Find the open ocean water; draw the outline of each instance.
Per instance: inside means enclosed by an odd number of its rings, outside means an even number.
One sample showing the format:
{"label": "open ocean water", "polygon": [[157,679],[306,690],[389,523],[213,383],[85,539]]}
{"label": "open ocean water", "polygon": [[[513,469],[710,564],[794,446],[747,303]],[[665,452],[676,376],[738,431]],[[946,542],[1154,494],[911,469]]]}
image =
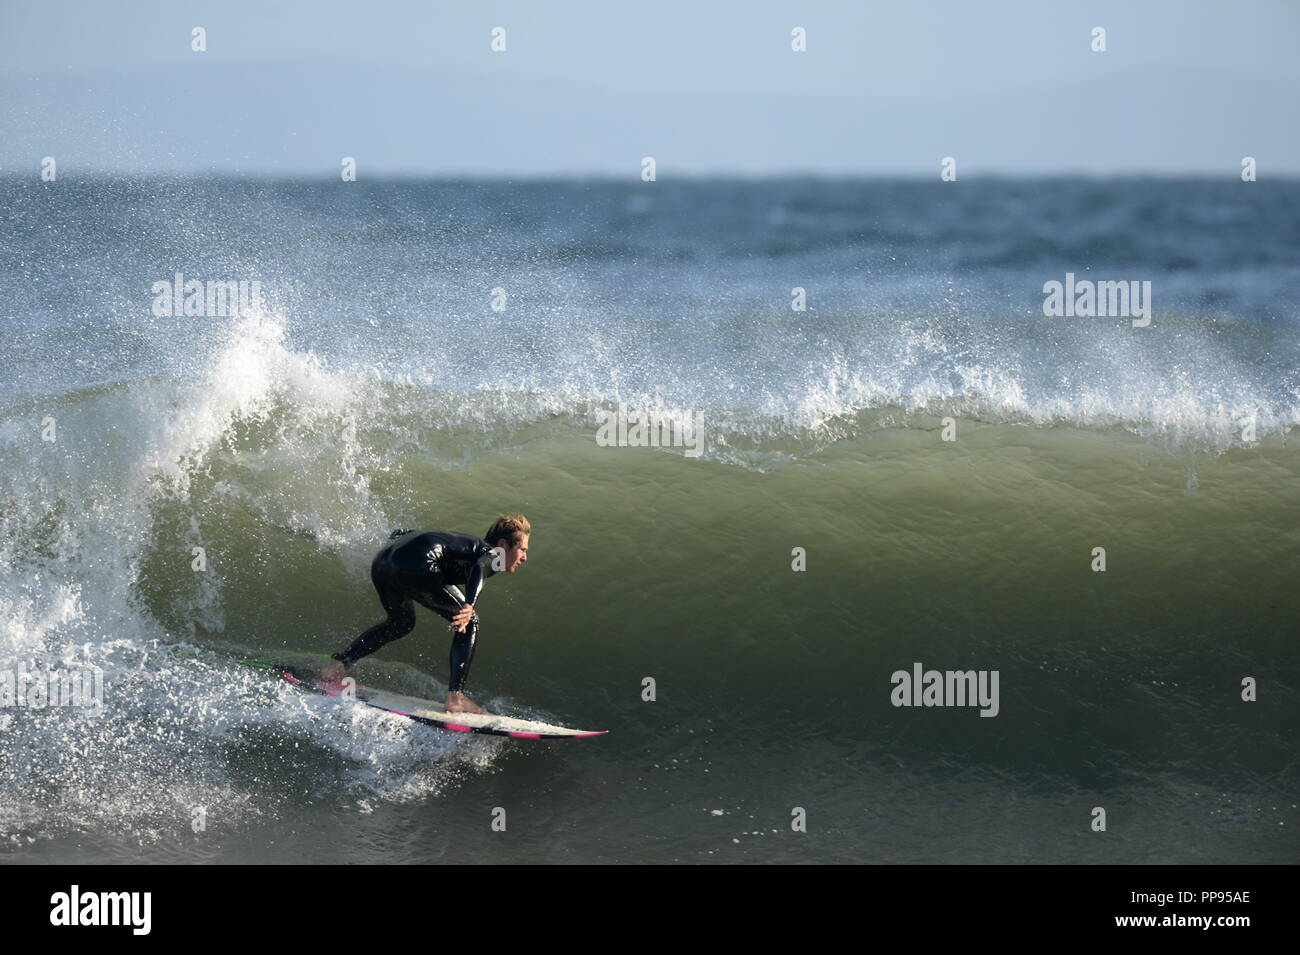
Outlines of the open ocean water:
{"label": "open ocean water", "polygon": [[[102,675],[102,709],[0,707],[0,859],[10,862],[1294,862],[1300,855],[1300,665],[1294,648],[1300,599],[1300,183],[1181,180],[701,180],[677,183],[90,179],[50,184],[0,179],[0,463],[0,671],[96,667]],[[487,582],[469,694],[493,710],[611,732],[598,738],[549,743],[454,735],[301,693],[223,656],[336,651],[381,617],[368,562],[393,527],[482,533],[501,511],[524,511],[534,526],[527,567]],[[416,631],[358,665],[361,682],[442,698],[450,639],[445,624],[421,608]],[[998,708],[893,706],[892,673],[924,669],[998,671]],[[1044,285],[1075,279],[1151,281],[1151,318],[1043,315]],[[178,274],[203,281],[258,280],[264,302],[242,316],[155,315],[153,286]],[[703,422],[703,449],[601,445],[600,412],[619,407]],[[1090,830],[1094,806],[1107,812],[1105,836]],[[507,832],[489,829],[494,807],[507,810]]]}

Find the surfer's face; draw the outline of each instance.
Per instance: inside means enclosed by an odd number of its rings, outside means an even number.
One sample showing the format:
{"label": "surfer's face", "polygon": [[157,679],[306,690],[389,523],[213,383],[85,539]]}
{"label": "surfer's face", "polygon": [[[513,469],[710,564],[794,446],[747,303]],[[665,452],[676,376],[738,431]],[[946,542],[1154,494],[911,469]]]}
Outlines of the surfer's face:
{"label": "surfer's face", "polygon": [[504,562],[506,571],[513,574],[527,559],[527,554],[530,535],[524,534],[518,544],[511,545],[504,539],[497,544],[506,548]]}

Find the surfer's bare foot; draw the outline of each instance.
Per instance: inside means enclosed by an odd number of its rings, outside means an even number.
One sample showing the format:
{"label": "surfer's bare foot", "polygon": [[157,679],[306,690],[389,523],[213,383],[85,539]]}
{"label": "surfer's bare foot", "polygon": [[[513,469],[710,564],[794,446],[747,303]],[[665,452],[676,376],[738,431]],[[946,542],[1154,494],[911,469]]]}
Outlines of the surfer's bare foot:
{"label": "surfer's bare foot", "polygon": [[346,672],[346,667],[342,662],[335,660],[323,668],[320,674],[320,678],[324,681],[329,682],[333,682],[342,679]]}
{"label": "surfer's bare foot", "polygon": [[448,713],[467,713],[486,714],[484,710],[462,693],[453,691],[448,693],[445,706]]}

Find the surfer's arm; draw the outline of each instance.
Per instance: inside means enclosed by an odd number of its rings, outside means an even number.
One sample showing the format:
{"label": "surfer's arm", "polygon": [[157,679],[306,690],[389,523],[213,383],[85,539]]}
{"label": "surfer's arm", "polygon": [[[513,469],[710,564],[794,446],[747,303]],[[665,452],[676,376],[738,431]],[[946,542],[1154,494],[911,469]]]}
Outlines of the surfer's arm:
{"label": "surfer's arm", "polygon": [[[474,616],[473,606],[477,600],[488,572],[486,566],[492,559],[493,551],[484,541],[465,535],[443,534],[438,546],[438,560],[430,565],[432,576],[431,585],[439,589],[450,606],[458,609],[448,618],[458,633]],[[442,560],[455,560],[469,565],[463,585],[454,584],[443,579]]]}
{"label": "surfer's arm", "polygon": [[475,605],[483,586],[485,575],[482,561],[478,561],[472,566],[465,588],[465,597],[466,605]]}
{"label": "surfer's arm", "polygon": [[[488,551],[474,563],[469,573],[464,592],[463,603],[460,603],[460,593],[450,586],[446,588],[457,600],[461,608],[455,617],[460,618],[468,610],[472,616],[468,620],[476,619],[476,612],[474,606],[482,589],[486,575],[485,563],[492,559],[492,552]],[[457,626],[453,620],[453,629]]]}
{"label": "surfer's arm", "polygon": [[481,569],[476,566],[471,570],[464,592],[456,585],[448,583],[442,583],[440,588],[450,606],[458,608],[448,619],[453,620],[468,610],[472,611],[473,605],[482,586]]}
{"label": "surfer's arm", "polygon": [[455,605],[460,606],[462,610],[475,605],[487,575],[485,565],[493,559],[492,549],[484,549],[481,542],[475,541],[468,551],[456,556],[462,556],[472,562],[464,587],[463,597],[457,588],[445,584],[444,589]]}

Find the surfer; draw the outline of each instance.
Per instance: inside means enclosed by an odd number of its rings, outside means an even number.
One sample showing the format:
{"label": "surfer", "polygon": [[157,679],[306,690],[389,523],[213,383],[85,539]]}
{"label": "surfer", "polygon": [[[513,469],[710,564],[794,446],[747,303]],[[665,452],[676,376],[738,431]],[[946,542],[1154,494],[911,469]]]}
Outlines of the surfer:
{"label": "surfer", "polygon": [[327,681],[339,680],[356,660],[409,633],[415,626],[414,600],[450,622],[454,636],[450,653],[451,674],[446,704],[446,712],[485,713],[463,693],[475,647],[478,624],[475,604],[485,579],[502,570],[513,574],[526,560],[531,526],[522,514],[499,516],[483,539],[442,531],[395,530],[371,563],[371,576],[388,619],[366,630],[345,650],[331,655],[334,660],[320,674]]}

